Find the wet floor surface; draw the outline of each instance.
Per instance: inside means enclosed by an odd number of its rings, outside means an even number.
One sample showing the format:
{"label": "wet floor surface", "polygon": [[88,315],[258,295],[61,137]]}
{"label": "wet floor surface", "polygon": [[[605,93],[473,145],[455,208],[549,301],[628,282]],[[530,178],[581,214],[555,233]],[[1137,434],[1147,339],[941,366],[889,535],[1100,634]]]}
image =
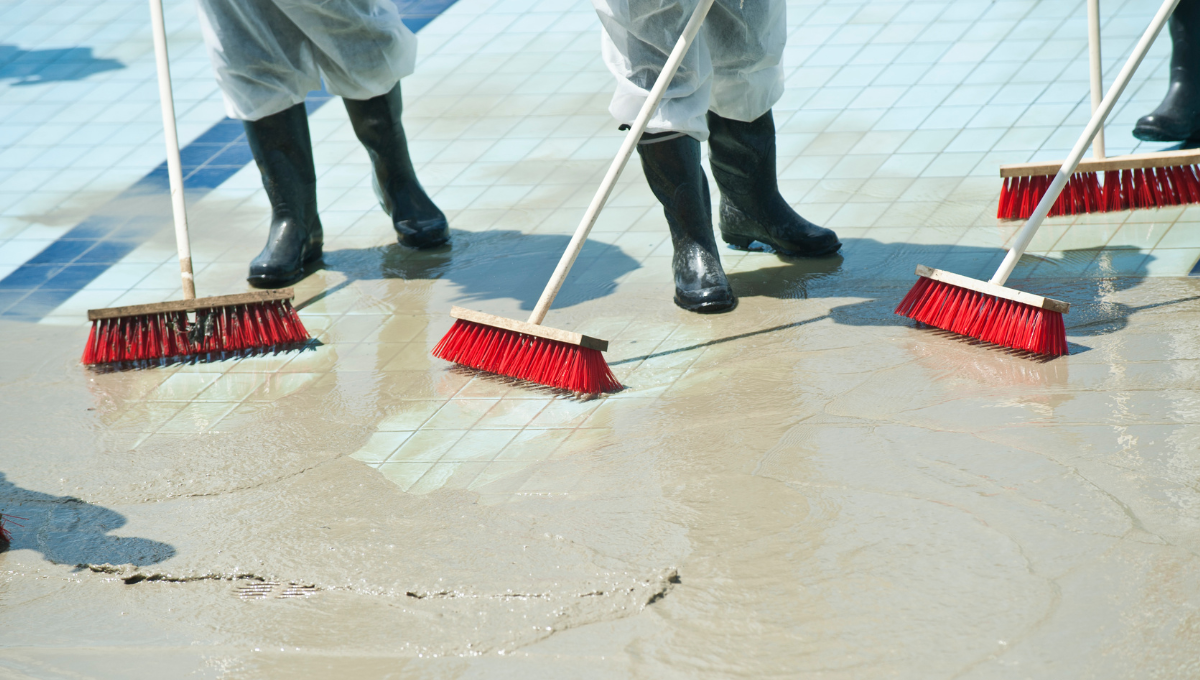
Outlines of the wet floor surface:
{"label": "wet floor surface", "polygon": [[[794,4],[789,97],[778,107],[784,192],[804,214],[836,227],[846,243],[839,256],[815,261],[724,249],[721,254],[741,304],[732,314],[696,317],[672,306],[667,228],[636,167],[631,166],[547,323],[611,340],[608,361],[626,389],[591,401],[460,370],[430,356],[454,303],[520,319],[527,314],[620,139],[605,112],[610,83],[597,57],[594,13],[585,3],[548,3],[518,10],[462,0],[420,31],[425,68],[407,82],[409,128],[422,177],[452,220],[453,247],[419,254],[394,245],[340,105],[311,114],[328,242],[325,265],[296,287],[302,318],[317,340],[303,350],[110,372],[80,367],[86,307],[175,298],[169,224],[39,319],[0,318],[0,404],[5,430],[0,470],[0,512],[23,518],[0,562],[0,673],[18,677],[912,677],[1195,677],[1200,671],[1199,455],[1200,281],[1185,276],[1200,255],[1200,211],[1179,208],[1049,221],[1012,285],[1073,303],[1066,320],[1072,355],[1049,362],[972,344],[892,315],[920,263],[986,278],[1016,227],[995,221],[996,164],[1061,152],[1087,93],[1073,90],[1055,110],[1055,88],[1085,80],[1069,68],[1039,81],[1031,65],[1080,60],[1075,15],[1041,2],[998,11],[966,3]],[[265,229],[265,200],[248,166],[191,205],[203,293],[237,292]],[[913,65],[887,76],[919,100],[958,75],[941,108],[956,106],[955,89],[992,102],[969,113],[986,134],[932,111],[905,129],[914,102],[887,94],[866,72],[885,61]],[[45,208],[18,207],[1,215],[14,270],[20,247],[61,237]],[[1131,42],[1147,10],[1113,3],[1112,35]],[[853,62],[833,88],[816,82],[823,46]],[[1053,126],[1021,126],[1012,97],[1040,115],[1063,110]],[[1135,96],[1126,119],[1163,85],[1160,73]],[[1001,26],[993,53],[962,47]],[[151,195],[120,204],[130,211],[162,209]],[[192,91],[201,119],[210,94],[199,76]],[[506,27],[523,40],[467,39]],[[1039,47],[1058,35],[1072,38],[1072,52]],[[521,46],[555,59],[520,59]],[[120,57],[138,70],[136,49]]]}

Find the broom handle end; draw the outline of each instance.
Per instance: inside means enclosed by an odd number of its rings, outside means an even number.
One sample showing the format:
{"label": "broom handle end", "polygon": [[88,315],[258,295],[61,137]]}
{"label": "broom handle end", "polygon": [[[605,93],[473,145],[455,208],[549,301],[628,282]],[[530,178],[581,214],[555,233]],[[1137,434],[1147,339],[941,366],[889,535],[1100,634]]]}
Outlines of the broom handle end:
{"label": "broom handle end", "polygon": [[630,129],[562,257],[527,322],[540,325],[557,295],[607,200],[610,196],[619,177],[675,75],[683,58],[700,29],[706,15],[715,0],[703,0],[697,5]]}

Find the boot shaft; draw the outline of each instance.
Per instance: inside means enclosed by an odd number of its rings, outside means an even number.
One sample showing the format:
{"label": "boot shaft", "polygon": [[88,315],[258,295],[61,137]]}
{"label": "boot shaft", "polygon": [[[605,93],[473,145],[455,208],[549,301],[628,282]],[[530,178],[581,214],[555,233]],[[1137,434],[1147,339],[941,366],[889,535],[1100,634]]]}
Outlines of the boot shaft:
{"label": "boot shaft", "polygon": [[771,110],[752,122],[743,122],[722,117],[710,111],[707,115],[707,122],[709,127],[710,165],[715,179],[723,194],[754,195],[756,188],[769,188],[773,191],[777,186],[776,161],[776,131]]}
{"label": "boot shaft", "polygon": [[398,189],[408,182],[417,182],[415,170],[412,163],[402,122],[403,103],[400,84],[398,82],[393,89],[382,95],[366,100],[344,99],[344,104],[356,135],[367,150],[372,162],[381,189],[385,194]]}
{"label": "boot shaft", "polygon": [[684,135],[659,141],[651,138],[637,146],[644,174],[652,191],[663,206],[673,241],[677,244],[683,239],[695,241],[705,247],[715,248],[715,238],[713,234],[711,201],[707,179],[701,167],[700,142],[689,136]]}
{"label": "boot shaft", "polygon": [[295,213],[311,211],[313,215],[304,215],[309,219],[315,217],[315,195],[316,177],[311,138],[307,121],[307,114],[303,104],[298,104],[285,110],[258,120],[243,122],[247,140],[262,177],[264,187],[275,212]]}
{"label": "boot shaft", "polygon": [[738,303],[721,265],[712,223],[711,200],[707,180],[701,166],[700,142],[689,136],[672,133],[661,133],[656,135],[645,135],[637,147],[645,176],[652,191],[662,204],[670,230],[673,248],[672,266],[675,286],[674,303],[685,310],[702,313],[716,313],[730,310]]}
{"label": "boot shaft", "polygon": [[357,137],[367,150],[374,170],[373,182],[376,193],[385,212],[391,217],[400,243],[408,247],[421,248],[438,247],[449,240],[449,228],[444,214],[436,206],[419,182],[412,162],[402,121],[402,88],[398,82],[388,93],[366,100],[344,99],[344,103]]}
{"label": "boot shaft", "polygon": [[1172,44],[1171,68],[1173,81],[1189,73],[1194,80],[1200,72],[1200,32],[1200,0],[1181,0],[1174,11],[1168,23]]}

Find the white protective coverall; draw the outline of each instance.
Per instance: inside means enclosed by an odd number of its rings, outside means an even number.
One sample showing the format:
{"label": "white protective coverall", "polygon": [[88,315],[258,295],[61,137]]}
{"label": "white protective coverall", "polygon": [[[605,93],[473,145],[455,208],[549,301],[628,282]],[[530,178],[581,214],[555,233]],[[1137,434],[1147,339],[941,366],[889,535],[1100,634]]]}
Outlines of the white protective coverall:
{"label": "white protective coverall", "polygon": [[320,89],[320,79],[323,75],[329,93],[351,99],[366,100],[389,92],[401,78],[414,72],[417,38],[402,22],[393,0],[198,0],[201,28],[223,95],[228,116],[252,122],[302,102],[309,91]]}
{"label": "white protective coverall", "polygon": [[[782,96],[784,84],[781,59],[786,40],[785,0],[716,0],[648,127],[649,132],[677,131],[686,133],[704,142],[708,136],[705,114],[709,109],[723,117],[749,123],[765,114]],[[603,26],[602,57],[619,82],[609,110],[619,122],[631,125],[699,0],[592,0]]]}

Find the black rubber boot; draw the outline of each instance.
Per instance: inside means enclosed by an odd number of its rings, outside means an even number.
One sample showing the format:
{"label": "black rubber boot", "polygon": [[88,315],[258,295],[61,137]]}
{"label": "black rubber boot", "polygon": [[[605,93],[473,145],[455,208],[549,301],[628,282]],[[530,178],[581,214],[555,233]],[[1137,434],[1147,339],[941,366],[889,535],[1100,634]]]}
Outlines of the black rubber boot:
{"label": "black rubber boot", "polygon": [[691,137],[674,133],[646,134],[637,148],[649,186],[663,206],[674,248],[673,265],[676,290],[674,300],[676,305],[689,311],[716,314],[736,307],[737,300],[722,268],[713,231],[710,193],[700,160],[700,142]]}
{"label": "black rubber boot", "polygon": [[369,153],[375,172],[375,187],[383,208],[391,216],[400,244],[414,248],[430,248],[442,245],[450,239],[447,220],[420,185],[408,151],[407,141],[401,121],[402,103],[400,83],[387,93],[368,100],[345,99],[344,103],[357,136]]}
{"label": "black rubber boot", "polygon": [[254,287],[271,288],[285,286],[302,277],[306,267],[322,257],[323,234],[317,210],[316,191],[316,177],[306,111],[302,103],[256,121],[244,121],[245,132],[272,207],[272,221],[266,246],[251,263],[248,281]]}
{"label": "black rubber boot", "polygon": [[729,244],[745,250],[755,239],[782,253],[804,256],[831,255],[842,246],[834,231],[813,224],[796,213],[779,192],[776,170],[776,140],[772,112],[768,112],[756,120],[748,123],[724,118],[712,112],[706,114],[710,135],[710,167],[721,194],[719,220],[722,237]]}
{"label": "black rubber boot", "polygon": [[1169,88],[1166,97],[1152,113],[1139,119],[1133,131],[1135,137],[1144,141],[1190,141],[1200,138],[1200,43],[1200,3],[1195,0],[1181,0],[1169,20],[1172,50]]}

